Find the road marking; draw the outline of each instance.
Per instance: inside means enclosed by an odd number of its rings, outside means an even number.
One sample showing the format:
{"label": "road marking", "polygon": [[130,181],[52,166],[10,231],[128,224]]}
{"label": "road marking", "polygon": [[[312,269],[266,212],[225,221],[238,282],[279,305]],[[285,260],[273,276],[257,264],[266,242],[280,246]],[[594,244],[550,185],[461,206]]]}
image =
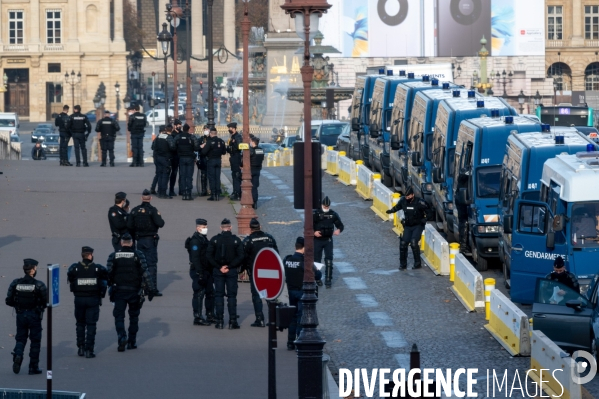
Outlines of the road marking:
{"label": "road marking", "polygon": [[390,275],[394,273],[398,273],[399,271],[398,269],[394,269],[392,270],[376,270],[368,272],[371,274],[384,275]]}
{"label": "road marking", "polygon": [[339,259],[345,258],[345,256],[341,250],[339,249],[335,249],[333,250],[334,256],[334,258]]}
{"label": "road marking", "polygon": [[274,184],[283,184],[285,183],[281,180],[277,178],[278,179],[273,179],[271,182]]}
{"label": "road marking", "polygon": [[397,331],[382,331],[381,334],[386,343],[388,347],[393,348],[401,348],[407,346],[407,343],[401,333]]}
{"label": "road marking", "polygon": [[339,271],[341,273],[352,273],[356,271],[353,265],[350,264],[352,263],[346,262],[335,262],[334,265]]}
{"label": "road marking", "polygon": [[279,279],[279,274],[280,276],[279,270],[278,270],[258,269],[257,273],[257,277],[259,278],[274,279]]}
{"label": "road marking", "polygon": [[[290,196],[285,196],[285,197],[289,202],[294,203],[294,196],[292,195]],[[302,212],[305,210],[301,210]]]}
{"label": "road marking", "polygon": [[344,281],[348,287],[350,289],[354,290],[367,289],[367,287],[363,280],[359,277],[347,277],[342,279],[344,280]]}
{"label": "road marking", "polygon": [[279,184],[275,186],[280,190],[290,190],[290,187],[288,185],[284,184]]}
{"label": "road marking", "polygon": [[381,327],[390,326],[394,325],[392,320],[388,314],[384,312],[369,312],[368,315],[372,322],[376,327]]}
{"label": "road marking", "polygon": [[378,303],[372,295],[368,294],[358,294],[357,293],[356,298],[360,303],[363,307],[376,307],[379,305]]}

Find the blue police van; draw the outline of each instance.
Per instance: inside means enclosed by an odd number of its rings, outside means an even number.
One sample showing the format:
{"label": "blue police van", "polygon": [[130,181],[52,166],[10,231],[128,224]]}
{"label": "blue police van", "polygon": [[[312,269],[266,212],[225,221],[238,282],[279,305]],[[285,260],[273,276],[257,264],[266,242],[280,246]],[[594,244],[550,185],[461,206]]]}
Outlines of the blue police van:
{"label": "blue police van", "polygon": [[[597,153],[574,162],[553,161],[565,154],[575,154],[598,148],[588,137],[574,128],[549,126],[544,124],[540,133],[511,134],[508,139],[502,165],[499,201],[499,216],[501,228],[499,238],[499,256],[503,263],[505,284],[510,290],[512,302],[528,304],[533,303],[536,279],[545,276],[552,271],[553,261],[557,256],[562,256],[571,271],[579,276],[583,285],[599,267],[599,248],[594,248],[596,234],[591,225],[593,215],[582,211],[577,212],[581,204],[585,206],[596,198],[597,175],[593,175],[594,180],[586,180],[586,187],[578,183],[578,176],[588,176],[585,171],[594,169],[593,162],[597,163]],[[572,192],[572,186],[568,181],[576,182],[576,190]],[[587,217],[586,221],[579,222],[578,218]]]}
{"label": "blue police van", "polygon": [[498,207],[501,169],[503,160],[503,152],[497,149],[504,148],[510,135],[531,132],[541,132],[541,124],[535,119],[524,116],[507,116],[499,118],[499,110],[492,109],[490,117],[484,117],[466,120],[461,123],[456,140],[454,172],[456,177],[453,182],[453,229],[460,243],[470,246],[477,270],[484,271],[488,269],[488,259],[498,258],[499,222],[499,211]]}
{"label": "blue police van", "polygon": [[452,98],[444,100],[439,104],[432,141],[432,176],[433,188],[432,201],[436,216],[437,227],[442,227],[447,236],[449,242],[455,241],[453,226],[453,182],[455,174],[454,165],[455,149],[458,131],[461,122],[467,119],[479,118],[483,115],[490,116],[492,110],[497,110],[499,116],[517,115],[516,110],[501,98],[489,97],[483,99],[477,99],[474,91],[468,91],[468,98]]}

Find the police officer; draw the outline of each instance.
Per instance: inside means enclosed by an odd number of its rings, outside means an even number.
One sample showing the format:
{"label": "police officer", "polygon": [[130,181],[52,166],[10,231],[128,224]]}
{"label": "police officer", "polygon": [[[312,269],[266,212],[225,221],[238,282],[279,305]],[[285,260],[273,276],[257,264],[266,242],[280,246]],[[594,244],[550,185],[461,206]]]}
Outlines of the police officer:
{"label": "police officer", "polygon": [[182,200],[193,200],[192,194],[195,153],[199,148],[195,135],[189,133],[190,127],[187,123],[183,126],[183,132],[177,135],[175,139],[175,145],[179,159],[180,176],[179,179],[179,194],[182,195]]}
{"label": "police officer", "polygon": [[[179,157],[176,148],[173,152],[171,160],[170,185],[169,196],[173,197],[177,195],[174,190],[175,184],[177,180],[177,175],[179,171]],[[182,133],[182,128],[181,130],[182,122],[176,118],[173,123],[173,129],[171,133],[173,139],[176,139],[179,134]],[[183,195],[180,191],[178,195]]]}
{"label": "police officer", "polygon": [[140,107],[137,103],[134,107],[135,112],[129,117],[128,124],[128,130],[130,131],[131,141],[131,148],[133,155],[133,160],[129,167],[144,167],[143,150],[143,140],[147,123],[146,115],[140,112]]}
{"label": "police officer", "polygon": [[175,146],[175,142],[171,134],[173,128],[169,126],[162,130],[152,143],[153,156],[156,167],[156,175],[154,181],[157,182],[158,188],[158,198],[165,199],[171,199],[172,197],[167,194],[167,190],[171,167],[171,160]]}
{"label": "police officer", "polygon": [[115,205],[109,208],[108,217],[110,227],[112,234],[112,245],[115,251],[120,250],[120,242],[122,237],[127,231],[127,224],[128,212],[124,209],[126,202],[126,193],[122,192],[115,193]]}
{"label": "police officer", "polygon": [[460,189],[467,189],[469,178],[469,171],[462,171],[457,178],[457,186],[454,195],[456,208],[458,216],[458,229],[459,237],[460,253],[470,256],[471,254],[468,243],[468,204],[461,201],[461,196],[459,194]]}
{"label": "police officer", "polygon": [[251,176],[252,188],[253,208],[257,210],[258,192],[259,182],[262,166],[264,159],[264,150],[258,146],[259,142],[259,138],[253,136],[250,141],[250,162]]}
{"label": "police officer", "polygon": [[421,198],[415,198],[413,190],[410,186],[406,191],[404,197],[400,198],[399,202],[391,209],[386,211],[387,214],[396,213],[394,212],[403,211],[403,218],[400,213],[401,222],[404,228],[403,234],[400,239],[400,264],[399,269],[404,271],[407,267],[407,258],[408,246],[411,246],[414,259],[414,264],[413,268],[417,269],[421,267],[420,251],[419,242],[423,230],[427,220],[427,213],[430,212],[426,202]]}
{"label": "police officer", "polygon": [[67,275],[67,280],[70,285],[70,290],[74,293],[75,301],[76,334],[77,338],[78,355],[88,358],[95,358],[94,350],[96,330],[96,324],[99,318],[101,299],[105,297],[108,280],[108,275],[107,270],[104,266],[93,263],[93,248],[84,245],[81,252],[82,259],[80,262],[72,264],[68,270]]}
{"label": "police officer", "polygon": [[48,292],[45,284],[34,278],[36,275],[38,262],[33,259],[25,259],[23,269],[25,273],[24,277],[13,280],[9,287],[6,299],[6,304],[11,307],[15,308],[17,315],[16,319],[17,325],[17,332],[15,337],[16,343],[13,353],[13,372],[17,375],[20,371],[28,336],[31,342],[29,355],[30,359],[29,368],[29,375],[40,374],[42,371],[38,368],[42,334],[42,324],[43,312],[46,306]]}
{"label": "police officer", "polygon": [[230,200],[241,200],[241,173],[242,155],[239,146],[243,141],[242,136],[237,131],[237,123],[233,122],[227,125],[230,137],[227,147],[227,151],[230,155],[230,164],[232,176],[233,193],[230,196]]}
{"label": "police officer", "polygon": [[224,329],[224,303],[225,289],[226,287],[227,304],[229,316],[229,329],[239,329],[240,327],[237,321],[237,297],[238,284],[237,279],[238,273],[237,268],[243,264],[244,256],[242,241],[237,236],[232,234],[230,220],[224,219],[221,223],[221,233],[213,237],[210,241],[207,253],[208,260],[213,269],[213,275],[215,287],[215,291],[216,321],[215,328],[220,329]]}
{"label": "police officer", "polygon": [[[122,352],[126,349],[137,349],[136,340],[140,310],[145,299],[143,294],[147,294],[150,301],[156,296],[156,287],[148,273],[145,257],[142,252],[133,249],[133,240],[130,234],[126,233],[121,240],[122,249],[111,254],[107,260],[108,280],[110,287],[110,301],[114,303],[113,315],[115,319],[115,325],[118,337],[118,351]],[[125,328],[125,312],[128,306],[129,319],[128,338]]]}
{"label": "police officer", "polygon": [[[87,158],[86,141],[91,131],[92,127],[86,115],[82,114],[80,105],[74,105],[74,113],[70,116],[67,124],[67,128],[71,134],[73,139],[77,167],[81,166],[81,159],[83,162],[83,166],[88,168]],[[79,156],[81,151],[81,157]]]}
{"label": "police officer", "polygon": [[[155,168],[155,173],[151,186],[150,191],[152,195],[156,195],[157,193],[156,189],[158,181],[158,170],[159,168],[156,161],[156,152],[155,147],[156,139],[152,140],[151,149],[153,152],[153,156]],[[165,130],[166,126],[164,125],[159,125],[158,130],[158,137],[161,133],[165,133]]]}
{"label": "police officer", "polygon": [[[283,263],[285,270],[285,276],[289,297],[289,306],[296,306],[296,313],[289,326],[287,346],[288,350],[294,350],[295,346],[294,342],[301,331],[301,327],[299,324],[302,314],[301,304],[300,300],[303,294],[304,266],[304,237],[297,237],[295,245],[295,253],[284,258]],[[323,274],[314,267],[315,280],[321,280]]]}
{"label": "police officer", "polygon": [[[553,272],[549,273],[545,278],[553,281],[556,281],[565,285],[573,290],[578,293],[580,293],[580,286],[576,276],[572,273],[566,270],[565,265],[564,259],[559,255],[554,261],[554,268]],[[564,297],[565,293],[564,290],[560,290],[560,295]]]}
{"label": "police officer", "polygon": [[[325,284],[326,288],[330,288],[332,279],[333,269],[333,236],[337,236],[344,230],[344,226],[338,214],[334,211],[330,209],[331,200],[326,196],[322,202],[322,206],[321,210],[315,210],[313,222],[314,230],[314,260],[321,263],[322,253],[324,250],[325,264]],[[321,279],[317,279],[318,286],[322,285]]]}
{"label": "police officer", "polygon": [[200,148],[198,151],[198,159],[196,163],[198,167],[200,175],[201,187],[200,197],[208,196],[207,171],[207,157],[202,153],[201,149],[203,149],[204,145],[207,141],[209,137],[210,131],[209,127],[206,124],[203,128],[203,136],[199,137],[198,144]]}
{"label": "police officer", "polygon": [[[208,222],[204,219],[198,218],[196,221],[196,230],[192,236],[187,238],[185,245],[189,255],[190,267],[189,274],[192,280],[192,287],[193,291],[192,306],[194,318],[193,324],[205,326],[211,324],[214,320],[214,290],[212,274],[212,268],[206,256],[209,244],[207,236],[208,230]],[[205,298],[206,318],[202,317],[202,307]]]}
{"label": "police officer", "polygon": [[63,166],[73,166],[68,160],[67,153],[68,147],[68,143],[71,137],[71,135],[68,129],[69,115],[68,116],[69,106],[64,104],[63,111],[55,118],[55,126],[58,127],[59,131],[60,140],[59,145],[60,165]]}
{"label": "police officer", "polygon": [[[127,222],[128,232],[134,233],[137,244],[137,249],[143,253],[147,264],[148,272],[154,287],[157,287],[157,264],[158,260],[157,249],[159,238],[158,229],[163,227],[165,223],[157,209],[150,204],[152,198],[149,191],[145,189],[142,194],[142,204],[134,208],[130,214]],[[162,292],[156,291],[155,296],[162,296]]]}
{"label": "police officer", "polygon": [[210,186],[211,194],[207,201],[218,201],[221,193],[220,189],[221,159],[226,151],[226,146],[223,140],[217,136],[217,131],[215,127],[211,127],[209,138],[203,146],[201,153],[207,157],[207,169],[208,179]]}
{"label": "police officer", "polygon": [[278,253],[279,251],[277,247],[276,240],[269,234],[261,231],[261,226],[259,222],[256,218],[252,218],[249,225],[251,232],[243,241],[244,252],[245,256],[244,263],[244,270],[247,270],[249,275],[252,300],[256,318],[255,322],[250,325],[253,327],[265,327],[262,299],[254,286],[253,279],[253,267],[255,259],[259,251],[264,248],[272,248]]}
{"label": "police officer", "polygon": [[104,118],[97,122],[95,129],[95,131],[101,133],[100,143],[102,154],[102,160],[101,167],[105,167],[107,159],[107,151],[110,158],[110,166],[114,168],[114,144],[117,133],[120,129],[119,124],[114,120],[110,118],[110,111],[105,110],[104,114]]}

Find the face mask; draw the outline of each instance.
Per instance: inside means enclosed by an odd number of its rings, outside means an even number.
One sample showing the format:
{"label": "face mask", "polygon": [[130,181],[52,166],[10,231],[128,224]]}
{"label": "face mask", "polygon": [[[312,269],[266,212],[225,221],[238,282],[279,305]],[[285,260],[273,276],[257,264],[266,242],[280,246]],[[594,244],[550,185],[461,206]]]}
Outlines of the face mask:
{"label": "face mask", "polygon": [[33,277],[36,277],[37,273],[37,270],[36,270],[33,275]]}
{"label": "face mask", "polygon": [[208,229],[209,228],[202,228],[201,230],[200,228],[200,233],[203,235],[207,235]]}
{"label": "face mask", "polygon": [[204,130],[204,135],[207,136],[209,135],[210,131],[208,130]]}
{"label": "face mask", "polygon": [[328,208],[324,208],[323,206],[322,210],[324,213],[328,213],[330,209]]}

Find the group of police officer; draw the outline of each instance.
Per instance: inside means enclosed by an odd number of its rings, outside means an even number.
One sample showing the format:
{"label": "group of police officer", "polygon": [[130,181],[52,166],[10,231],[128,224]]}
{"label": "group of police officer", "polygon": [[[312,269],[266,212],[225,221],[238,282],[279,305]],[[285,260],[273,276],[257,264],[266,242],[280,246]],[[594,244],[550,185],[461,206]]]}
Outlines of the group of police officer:
{"label": "group of police officer", "polygon": [[59,154],[61,166],[73,166],[68,160],[67,152],[69,141],[72,137],[74,146],[76,162],[76,166],[79,167],[83,164],[84,167],[88,167],[86,143],[88,137],[91,132],[91,124],[86,115],[81,113],[81,109],[80,105],[74,105],[72,114],[68,116],[69,106],[64,104],[63,111],[55,118],[55,125],[59,130]]}

